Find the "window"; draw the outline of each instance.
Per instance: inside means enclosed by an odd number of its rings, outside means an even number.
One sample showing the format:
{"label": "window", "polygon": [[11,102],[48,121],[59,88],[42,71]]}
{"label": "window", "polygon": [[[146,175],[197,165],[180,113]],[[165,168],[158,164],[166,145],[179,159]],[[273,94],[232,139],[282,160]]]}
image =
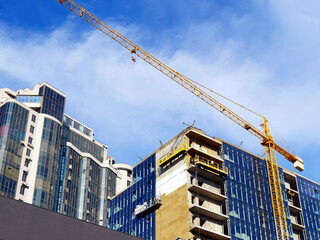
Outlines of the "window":
{"label": "window", "polygon": [[314,191],[314,195],[317,199],[319,195],[319,193],[317,189],[313,189]]}
{"label": "window", "polygon": [[131,177],[131,171],[127,171],[127,177]]}
{"label": "window", "polygon": [[30,133],[34,134],[32,133],[34,133],[34,128],[35,130],[34,126],[30,126]]}
{"label": "window", "polygon": [[36,116],[34,115],[32,115],[31,121],[34,122],[36,121]]}
{"label": "window", "polygon": [[25,171],[23,171],[22,180],[23,181],[25,182],[27,178],[28,173]]}
{"label": "window", "polygon": [[20,189],[20,194],[23,195],[24,195],[25,189],[24,185],[23,187],[22,185]]}
{"label": "window", "polygon": [[29,150],[28,148],[26,154],[28,156],[30,156],[31,152],[30,148]]}
{"label": "window", "polygon": [[130,186],[130,181],[127,181],[127,186]]}
{"label": "window", "polygon": [[32,144],[33,138],[29,137],[28,139],[28,143],[31,144]]}
{"label": "window", "polygon": [[26,159],[24,165],[25,167],[29,167],[28,166],[30,162],[30,160]]}

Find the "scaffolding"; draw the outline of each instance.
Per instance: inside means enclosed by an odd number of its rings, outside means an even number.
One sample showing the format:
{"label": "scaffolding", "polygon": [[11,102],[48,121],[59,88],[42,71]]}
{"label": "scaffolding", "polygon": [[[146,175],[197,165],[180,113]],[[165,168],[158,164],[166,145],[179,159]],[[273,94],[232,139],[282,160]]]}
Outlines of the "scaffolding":
{"label": "scaffolding", "polygon": [[206,158],[201,157],[197,155],[193,158],[193,162],[195,166],[201,167],[211,171],[218,172],[223,174],[228,175],[228,168],[223,166],[222,164],[214,162],[214,161],[206,159]]}
{"label": "scaffolding", "polygon": [[179,145],[171,150],[170,152],[166,154],[158,160],[158,165],[161,166],[165,164],[166,163],[179,155],[184,152],[188,150],[187,144],[184,142]]}
{"label": "scaffolding", "polygon": [[141,205],[137,205],[135,209],[134,210],[134,215],[137,216],[142,214],[145,213],[145,214],[150,212],[158,208],[162,205],[162,201],[161,196],[156,196],[156,197],[146,202],[145,202]]}

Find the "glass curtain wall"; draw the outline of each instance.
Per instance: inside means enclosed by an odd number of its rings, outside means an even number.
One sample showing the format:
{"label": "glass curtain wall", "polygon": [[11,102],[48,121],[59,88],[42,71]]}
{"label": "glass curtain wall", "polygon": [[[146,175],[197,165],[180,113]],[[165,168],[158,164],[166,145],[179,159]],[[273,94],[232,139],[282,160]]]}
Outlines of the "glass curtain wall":
{"label": "glass curtain wall", "polygon": [[306,239],[320,239],[320,185],[307,180],[297,175],[297,181],[298,185],[301,204],[305,226]]}
{"label": "glass curtain wall", "polygon": [[59,156],[61,133],[61,125],[55,121],[45,118],[41,141],[39,159],[36,178],[34,194],[33,200],[33,204],[37,206],[52,210],[54,209],[54,202],[56,190],[56,184],[58,172],[59,160]]}
{"label": "glass curtain wall", "polygon": [[133,185],[114,198],[110,201],[109,218],[109,227],[112,229],[123,232],[146,239],[151,240],[155,240],[155,211],[137,216],[134,213],[135,208],[140,205],[151,202],[155,195],[156,178],[155,165],[155,156],[154,154],[137,165],[133,170]]}
{"label": "glass curtain wall", "polygon": [[11,198],[15,198],[16,187],[18,179],[23,149],[23,145],[21,141],[25,141],[25,136],[28,118],[29,111],[25,109],[19,105],[15,103],[9,102],[0,107],[0,194],[7,197]]}
{"label": "glass curtain wall", "polygon": [[[266,165],[265,161],[224,142],[223,144],[225,164],[229,170],[229,174],[226,180],[229,212],[230,216],[230,224],[232,239],[237,240],[243,239],[258,240],[271,239],[276,240],[276,232],[274,220],[268,176]],[[292,231],[288,209],[288,204],[286,198],[286,194],[283,194],[284,198],[289,231],[290,236],[292,236]],[[282,170],[279,168],[282,182],[282,188],[285,192]]]}

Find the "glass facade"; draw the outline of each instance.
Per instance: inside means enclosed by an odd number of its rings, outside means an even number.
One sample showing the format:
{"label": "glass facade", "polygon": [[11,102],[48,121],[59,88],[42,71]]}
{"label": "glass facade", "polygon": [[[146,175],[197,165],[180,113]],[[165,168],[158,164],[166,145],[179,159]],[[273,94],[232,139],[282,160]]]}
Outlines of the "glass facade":
{"label": "glass facade", "polygon": [[84,137],[72,130],[64,123],[61,145],[61,151],[58,175],[57,190],[55,204],[55,210],[58,212],[104,226],[107,226],[108,196],[111,197],[115,195],[116,173],[106,167],[102,167],[89,157],[84,157],[76,150],[71,147],[67,146],[67,142],[70,142],[82,152],[87,154],[88,153],[99,158],[99,161],[103,162],[104,149],[95,142]]}
{"label": "glass facade", "polygon": [[305,225],[305,230],[306,238],[311,240],[316,239],[320,239],[320,185],[307,180],[297,175],[297,183],[299,191],[301,206],[303,214],[303,217]]}
{"label": "glass facade", "polygon": [[101,168],[100,175],[101,173],[100,180],[100,185],[99,206],[99,225],[104,226],[108,226],[108,216],[109,202],[108,198],[109,198],[113,197],[116,193],[116,180],[117,176],[115,172],[108,168]]}
{"label": "glass facade", "polygon": [[[235,147],[226,143],[223,143],[225,166],[228,167],[229,174],[227,177],[226,182],[231,233],[232,239],[237,240],[257,240],[272,239],[276,240],[276,231],[274,222],[274,218],[267,169],[265,161]],[[292,230],[288,204],[286,196],[282,169],[279,169],[279,172],[281,180],[288,227],[291,240],[292,238]]]}
{"label": "glass facade", "polygon": [[86,127],[69,117],[65,115],[64,115],[63,119],[64,123],[66,123],[68,125],[73,127],[79,131],[90,137],[93,137],[93,131]]}
{"label": "glass facade", "polygon": [[23,149],[21,142],[25,140],[26,129],[27,125],[29,111],[15,103],[10,102],[6,103],[0,107],[0,194],[7,197],[13,198],[15,197],[16,187],[19,175],[19,171],[20,167]]}
{"label": "glass facade", "polygon": [[25,102],[34,103],[41,103],[41,101],[42,97],[40,96],[30,96],[20,95],[22,96],[18,96],[17,99],[20,103],[21,102],[27,103]]}
{"label": "glass facade", "polygon": [[50,210],[54,210],[54,199],[57,177],[59,162],[59,155],[61,135],[61,125],[55,121],[54,121],[45,117],[41,141],[39,158],[37,172],[33,200],[33,204]]}
{"label": "glass facade", "polygon": [[77,218],[85,220],[93,223],[97,223],[98,206],[99,194],[100,173],[100,169],[99,165],[89,158],[83,156],[81,163],[80,184],[79,203],[79,207],[77,215]]}
{"label": "glass facade", "polygon": [[61,149],[59,167],[57,185],[57,190],[55,204],[55,211],[66,214],[67,216],[76,217],[77,211],[79,187],[80,183],[80,170],[81,156],[75,151],[71,148],[62,145]]}
{"label": "glass facade", "polygon": [[155,213],[154,211],[136,216],[134,212],[137,206],[140,205],[151,202],[155,197],[156,176],[155,165],[155,154],[154,154],[133,168],[133,185],[114,198],[110,201],[109,218],[109,227],[112,229],[127,233],[136,236],[146,239],[151,240],[155,239]]}
{"label": "glass facade", "polygon": [[41,109],[41,113],[47,114],[52,116],[59,120],[61,123],[63,119],[63,118],[65,102],[65,97],[61,95],[47,86],[42,86],[39,90],[39,95],[42,96],[43,100]]}
{"label": "glass facade", "polygon": [[[9,197],[14,198],[18,196],[20,200],[28,202],[40,207],[59,212],[72,217],[77,217],[84,220],[106,226],[108,217],[108,199],[115,195],[117,172],[107,162],[106,147],[93,139],[93,131],[77,121],[64,114],[65,96],[57,90],[47,84],[37,84],[33,90],[27,89],[17,92],[17,101],[26,104],[22,107],[17,103],[3,103],[0,108],[0,194]],[[41,114],[33,113],[30,118],[28,109],[33,110]],[[22,181],[20,189],[16,190],[19,179]],[[21,161],[27,169],[20,170]],[[35,189],[30,194],[25,188]],[[15,99],[14,95],[8,95],[8,99]],[[48,118],[43,114],[50,115],[56,119]],[[26,158],[22,159],[24,153]],[[70,146],[66,145],[71,142]]]}
{"label": "glass facade", "polygon": [[63,129],[62,140],[62,145],[66,145],[66,142],[70,142],[82,152],[90,153],[92,155],[98,160],[103,163],[104,152],[103,148],[95,143],[95,142],[87,138],[82,136],[75,132],[71,130],[70,130],[69,126],[64,123]]}

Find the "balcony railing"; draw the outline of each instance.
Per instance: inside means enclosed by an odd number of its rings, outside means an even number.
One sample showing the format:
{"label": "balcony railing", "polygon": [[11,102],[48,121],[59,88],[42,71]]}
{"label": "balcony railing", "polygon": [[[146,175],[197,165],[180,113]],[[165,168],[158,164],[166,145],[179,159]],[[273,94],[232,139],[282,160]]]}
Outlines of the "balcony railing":
{"label": "balcony railing", "polygon": [[188,150],[187,144],[184,142],[173,149],[168,153],[162,157],[158,160],[158,165],[161,166],[178,155],[183,152]]}
{"label": "balcony railing", "polygon": [[228,175],[228,168],[223,166],[222,164],[214,162],[214,161],[206,159],[206,158],[201,157],[197,155],[193,158],[193,162],[196,166],[198,165],[207,168],[207,169],[217,171],[224,174]]}

